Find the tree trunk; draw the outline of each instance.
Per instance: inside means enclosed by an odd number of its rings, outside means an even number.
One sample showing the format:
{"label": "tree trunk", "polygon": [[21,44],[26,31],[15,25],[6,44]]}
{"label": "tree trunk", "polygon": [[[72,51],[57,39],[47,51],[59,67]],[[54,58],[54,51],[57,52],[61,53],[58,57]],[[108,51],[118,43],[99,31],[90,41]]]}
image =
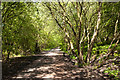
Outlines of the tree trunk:
{"label": "tree trunk", "polygon": [[116,36],[117,32],[117,28],[119,16],[119,12],[118,14],[118,19],[116,21],[115,27],[114,36]]}
{"label": "tree trunk", "polygon": [[8,61],[9,60],[10,52],[9,50],[8,52],[6,61],[7,60]]}
{"label": "tree trunk", "polygon": [[88,59],[85,61],[90,62],[91,53],[95,40],[97,36],[99,27],[101,14],[101,2],[99,2],[99,6],[98,15],[97,25],[96,25],[94,33],[92,38],[91,41],[89,50],[88,50],[86,59]]}
{"label": "tree trunk", "polygon": [[108,41],[109,39],[109,37],[111,33],[108,33],[107,37],[106,37],[105,41]]}
{"label": "tree trunk", "polygon": [[[113,40],[112,40],[110,45],[108,49],[108,52],[103,56],[95,61],[96,63],[100,60],[106,57],[106,60],[113,51],[114,53],[114,50],[119,42],[120,38],[120,31],[117,35],[117,37],[113,38]],[[109,50],[113,42],[114,39],[115,41],[117,39],[115,46],[110,50]]]}
{"label": "tree trunk", "polygon": [[[102,62],[107,59],[108,59],[109,55],[113,52],[114,52],[114,51],[116,47],[119,42],[119,40],[120,38],[119,38],[116,43],[115,45],[110,51],[108,50],[107,54],[100,58],[95,61],[97,64],[99,60],[100,61],[102,58],[103,60],[100,62]],[[105,59],[103,59],[104,57]]]}
{"label": "tree trunk", "polygon": [[40,49],[39,44],[38,46],[38,42],[36,42],[35,49],[35,53],[37,54],[41,52]]}
{"label": "tree trunk", "polygon": [[[81,15],[82,17],[82,7],[83,1],[81,4],[80,2],[76,2],[77,15],[79,19],[78,33],[78,35],[76,39],[77,51],[78,51],[79,59],[79,63],[81,63],[82,65],[83,61],[83,55],[82,54],[80,41],[81,35],[81,29],[82,19]],[[77,4],[79,3],[79,5]],[[79,7],[80,5],[80,9]],[[79,10],[80,10],[80,11],[79,12]]]}

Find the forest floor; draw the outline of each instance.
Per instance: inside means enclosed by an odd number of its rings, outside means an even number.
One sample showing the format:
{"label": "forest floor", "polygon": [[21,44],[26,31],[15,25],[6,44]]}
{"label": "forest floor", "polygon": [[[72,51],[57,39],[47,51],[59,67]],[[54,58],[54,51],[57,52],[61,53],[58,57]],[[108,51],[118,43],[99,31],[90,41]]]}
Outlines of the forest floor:
{"label": "forest floor", "polygon": [[3,62],[3,80],[111,80],[108,77],[104,76],[103,72],[102,71],[107,68],[105,68],[93,69],[93,67],[91,66],[87,66],[80,68],[79,67],[72,64],[68,56],[69,55],[63,56],[63,52],[58,49],[53,49],[49,51],[45,51],[40,54],[38,54],[33,56],[23,57],[19,57],[11,59],[9,62]]}

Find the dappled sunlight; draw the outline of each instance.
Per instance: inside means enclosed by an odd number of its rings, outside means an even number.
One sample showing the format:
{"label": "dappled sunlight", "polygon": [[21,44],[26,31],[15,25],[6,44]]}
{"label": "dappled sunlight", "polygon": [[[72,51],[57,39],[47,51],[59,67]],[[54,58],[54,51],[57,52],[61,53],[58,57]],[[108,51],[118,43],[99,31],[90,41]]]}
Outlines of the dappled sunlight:
{"label": "dappled sunlight", "polygon": [[60,55],[64,55],[62,54],[58,54],[54,52],[48,52],[48,54],[43,54],[46,56],[53,56]]}
{"label": "dappled sunlight", "polygon": [[57,74],[53,73],[51,74],[47,74],[41,78],[55,78],[53,77]]}
{"label": "dappled sunlight", "polygon": [[[96,70],[92,70],[92,68],[88,66],[87,68],[87,66],[82,68],[78,68],[77,66],[71,64],[70,60],[69,59],[68,54],[65,58],[63,55],[55,55],[54,57],[53,53],[56,54],[63,53],[60,51],[57,53],[54,52],[56,51],[51,51],[47,52],[43,54],[37,54],[37,56],[33,56],[30,58],[35,59],[35,60],[30,63],[32,64],[30,64],[24,69],[15,76],[11,77],[14,79],[41,79],[45,80],[48,79],[74,79],[83,80],[87,80],[92,78],[99,79],[104,80],[102,79],[101,79],[101,75],[102,77],[101,73]],[[47,55],[51,54],[50,55],[50,56]],[[22,62],[24,62],[23,60]]]}
{"label": "dappled sunlight", "polygon": [[49,50],[51,51],[60,51],[62,49],[56,48],[54,49]]}
{"label": "dappled sunlight", "polygon": [[[70,78],[75,79],[81,79],[82,76],[85,79],[92,77],[90,76],[94,77],[99,78],[98,76],[100,75],[95,76],[97,75],[94,75],[98,73],[96,73],[92,74],[92,72],[87,70],[85,69],[87,68],[80,68],[76,67],[69,62],[69,59],[66,57],[62,57],[64,56],[59,55],[59,53],[54,53],[54,51],[50,52],[50,51],[41,56],[41,54],[39,54],[39,58],[36,60],[32,62],[33,63],[27,66],[29,67],[19,73],[15,78],[15,76],[12,78],[17,79],[22,79],[27,78],[25,79],[33,78],[38,79],[36,78],[46,79],[44,80],[49,79],[70,79],[68,78],[72,79]],[[35,57],[34,55],[33,57]],[[54,56],[55,55],[57,56]]]}
{"label": "dappled sunlight", "polygon": [[[37,56],[52,56],[63,55],[63,51],[60,51],[61,49],[54,48],[56,49],[52,49],[49,51],[43,51],[42,54],[37,54]],[[36,55],[35,54],[35,56],[36,56]]]}
{"label": "dappled sunlight", "polygon": [[45,76],[47,74],[44,73],[42,74],[38,74],[34,77],[36,78],[39,78]]}
{"label": "dappled sunlight", "polygon": [[30,72],[35,70],[35,68],[30,69],[32,68],[28,69],[27,72]]}
{"label": "dappled sunlight", "polygon": [[28,3],[25,1],[19,3],[20,0],[16,3],[15,0],[11,3],[4,0],[4,3],[1,2],[2,18],[2,34],[0,40],[2,37],[2,48],[0,56],[0,64],[2,72],[2,76],[3,80],[12,80],[11,77],[15,80],[19,79],[24,80],[28,79],[33,80],[47,80],[59,78],[62,80],[67,80],[71,79],[80,80],[103,80],[103,79],[107,80],[112,79],[112,80],[120,78],[120,43],[119,45],[120,39],[120,31],[119,22],[120,14],[119,7],[120,9],[120,4],[118,0],[114,2],[109,4],[109,1],[104,3],[105,0],[101,1],[101,0],[97,1],[97,0],[93,3],[89,2],[84,2],[87,0],[82,0],[83,2],[75,1],[75,3],[70,1],[64,2],[66,0],[54,0],[58,2],[44,3],[44,0],[42,0],[43,2],[38,3],[33,0],[34,3]]}
{"label": "dappled sunlight", "polygon": [[36,70],[42,69],[40,70],[47,70],[51,67],[47,66],[45,67],[41,67]]}
{"label": "dappled sunlight", "polygon": [[53,65],[57,67],[60,66],[64,66],[66,64],[64,63],[57,63],[59,64],[55,64]]}

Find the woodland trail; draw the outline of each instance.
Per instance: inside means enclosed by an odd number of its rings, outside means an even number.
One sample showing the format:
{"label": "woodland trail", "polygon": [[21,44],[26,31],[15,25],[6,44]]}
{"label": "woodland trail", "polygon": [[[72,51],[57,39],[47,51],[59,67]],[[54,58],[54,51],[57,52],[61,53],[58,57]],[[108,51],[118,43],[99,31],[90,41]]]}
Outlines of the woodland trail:
{"label": "woodland trail", "polygon": [[[42,54],[38,54],[31,57],[31,59],[35,58],[34,59],[33,61],[28,60],[30,64],[26,66],[25,64],[19,66],[25,67],[24,68],[14,74],[14,75],[7,77],[4,79],[2,80],[104,80],[104,78],[102,78],[102,76],[97,73],[99,72],[93,71],[92,71],[88,68],[87,67],[79,68],[77,66],[73,65],[72,64],[69,60],[68,56],[63,56],[63,52],[58,49],[53,49],[49,51],[42,52]],[[18,64],[24,63],[24,61],[20,63],[18,61]],[[25,61],[27,62],[26,59]],[[5,75],[5,72],[4,73]]]}

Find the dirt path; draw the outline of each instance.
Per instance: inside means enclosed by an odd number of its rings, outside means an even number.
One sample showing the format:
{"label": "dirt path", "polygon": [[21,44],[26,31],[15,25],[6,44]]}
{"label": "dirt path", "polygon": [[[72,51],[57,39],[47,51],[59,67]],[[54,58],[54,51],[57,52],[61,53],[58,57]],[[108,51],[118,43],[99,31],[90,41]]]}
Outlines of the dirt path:
{"label": "dirt path", "polygon": [[98,72],[94,71],[89,71],[91,70],[86,67],[82,68],[80,68],[76,67],[78,66],[72,65],[72,64],[69,60],[68,56],[66,55],[64,58],[63,54],[64,53],[60,51],[60,49],[52,49],[51,51],[47,51],[42,53],[43,54],[37,54],[39,55],[32,56],[32,58],[37,57],[36,60],[32,61],[31,62],[30,64],[26,66],[24,65],[21,66],[26,67],[17,74],[11,77],[11,79],[18,80],[57,80],[55,79],[60,80],[105,80],[100,76],[103,76],[96,73]]}

